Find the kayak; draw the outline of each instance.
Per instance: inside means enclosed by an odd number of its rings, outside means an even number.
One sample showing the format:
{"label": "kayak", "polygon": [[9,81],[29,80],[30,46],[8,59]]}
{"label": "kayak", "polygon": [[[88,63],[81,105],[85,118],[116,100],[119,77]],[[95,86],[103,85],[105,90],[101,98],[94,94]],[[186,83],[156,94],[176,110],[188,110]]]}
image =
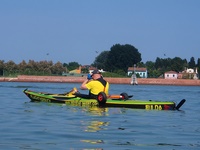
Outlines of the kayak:
{"label": "kayak", "polygon": [[182,99],[176,106],[176,103],[172,101],[166,101],[146,100],[141,100],[129,99],[133,97],[132,96],[125,93],[122,93],[118,95],[111,95],[108,97],[102,92],[99,93],[96,99],[90,99],[87,94],[82,94],[78,92],[75,90],[70,91],[70,92],[59,94],[55,94],[43,92],[37,92],[26,89],[23,91],[25,95],[29,97],[32,102],[43,102],[56,103],[60,103],[68,105],[81,106],[87,106],[94,107],[92,106],[103,107],[113,107],[132,108],[136,109],[157,110],[179,110],[181,106],[185,103],[186,99]]}

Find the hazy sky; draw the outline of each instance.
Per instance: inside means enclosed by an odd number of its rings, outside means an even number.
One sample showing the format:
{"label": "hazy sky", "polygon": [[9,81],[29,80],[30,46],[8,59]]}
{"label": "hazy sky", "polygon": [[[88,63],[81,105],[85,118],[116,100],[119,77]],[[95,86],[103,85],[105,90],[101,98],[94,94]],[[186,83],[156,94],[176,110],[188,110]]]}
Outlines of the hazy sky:
{"label": "hazy sky", "polygon": [[143,62],[150,61],[155,61],[157,57],[164,58],[168,57],[171,58],[178,57],[189,60],[193,56],[196,62],[200,55],[200,0],[0,0],[0,60],[8,61],[13,60],[16,64],[23,60],[27,61],[32,60],[38,61],[45,60],[53,60],[54,63],[58,61],[63,63],[76,62],[85,65],[93,63],[95,57],[103,51],[108,50],[115,44],[129,44],[137,48],[141,55]]}

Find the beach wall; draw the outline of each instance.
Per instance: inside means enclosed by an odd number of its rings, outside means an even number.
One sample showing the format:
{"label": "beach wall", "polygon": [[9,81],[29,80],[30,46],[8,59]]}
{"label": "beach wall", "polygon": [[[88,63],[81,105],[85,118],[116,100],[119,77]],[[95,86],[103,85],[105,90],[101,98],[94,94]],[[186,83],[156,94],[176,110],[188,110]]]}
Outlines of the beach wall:
{"label": "beach wall", "polygon": [[[15,78],[1,77],[0,78],[0,82],[53,82],[57,83],[61,82],[68,83],[82,83],[86,78],[86,77],[60,76],[35,76],[23,75],[19,75],[19,76]],[[166,79],[148,78],[138,78],[137,80],[139,85],[173,85],[192,86],[200,86],[200,80],[186,79]],[[130,84],[131,82],[131,78],[116,78],[109,77],[105,78],[109,83],[114,84]]]}

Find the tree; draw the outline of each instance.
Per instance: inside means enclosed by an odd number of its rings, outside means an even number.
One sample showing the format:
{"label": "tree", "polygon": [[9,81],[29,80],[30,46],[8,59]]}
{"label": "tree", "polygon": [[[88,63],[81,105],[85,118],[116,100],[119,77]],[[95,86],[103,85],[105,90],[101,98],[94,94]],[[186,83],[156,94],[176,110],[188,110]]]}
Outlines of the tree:
{"label": "tree", "polygon": [[5,62],[5,69],[8,75],[10,75],[14,74],[18,71],[18,67],[16,63],[15,65],[15,62],[10,60],[10,62],[9,60],[6,64]]}
{"label": "tree", "polygon": [[145,64],[146,67],[148,71],[148,77],[152,78],[150,77],[156,77],[156,76],[153,71],[155,70],[155,63],[151,61],[147,61]]}
{"label": "tree", "polygon": [[189,64],[188,62],[189,68],[195,69],[193,68],[197,65],[195,65],[195,61],[194,57],[191,57],[190,60]]}
{"label": "tree", "polygon": [[22,73],[26,70],[27,64],[24,59],[22,62],[18,64],[19,72]]}
{"label": "tree", "polygon": [[64,68],[62,63],[58,61],[58,62],[54,64],[51,68],[51,70],[52,74],[61,75],[62,75],[62,73],[66,70],[65,67]]}
{"label": "tree", "polygon": [[51,61],[44,60],[44,61],[37,62],[37,68],[38,68],[37,72],[41,75],[49,75],[47,74],[51,75],[52,73],[53,62]]}
{"label": "tree", "polygon": [[197,63],[197,67],[200,67],[200,58],[198,58]]}
{"label": "tree", "polygon": [[155,64],[155,70],[157,71],[153,71],[154,73],[155,75],[156,73],[156,77],[161,76],[163,76],[165,72],[171,70],[169,69],[170,70],[167,69],[169,65],[170,66],[171,66],[169,57],[168,59],[164,59],[157,57]]}
{"label": "tree", "polygon": [[0,76],[4,75],[4,61],[2,60],[0,60]]}
{"label": "tree", "polygon": [[106,61],[108,58],[109,51],[104,51],[100,53],[95,59],[94,63],[91,65],[97,68],[102,69],[106,68]]}
{"label": "tree", "polygon": [[32,75],[37,75],[38,71],[38,69],[37,62],[36,62],[33,60],[29,60],[26,67],[25,74]]}
{"label": "tree", "polygon": [[198,58],[197,63],[197,67],[196,65],[197,68],[198,76],[199,78],[200,70],[200,58]]}
{"label": "tree", "polygon": [[78,67],[82,65],[78,64],[78,62],[69,62],[69,64],[65,63],[64,62],[63,67],[66,67],[68,71],[74,70],[78,68]]}
{"label": "tree", "polygon": [[180,72],[184,70],[184,60],[183,60],[179,57],[174,57],[176,58],[172,59],[171,66],[171,70],[178,72]]}
{"label": "tree", "polygon": [[158,69],[163,65],[162,62],[161,58],[157,57],[155,63],[155,69]]}
{"label": "tree", "polygon": [[107,71],[114,72],[116,72],[118,70],[124,70],[122,71],[127,72],[128,67],[133,66],[135,64],[136,64],[141,61],[141,55],[135,47],[131,45],[127,44],[123,45],[117,44],[112,46],[108,54],[108,56],[105,62],[106,65],[105,66]]}
{"label": "tree", "polygon": [[155,67],[157,71],[158,70],[162,73],[160,74],[164,74],[166,71],[170,71],[172,70],[178,72],[180,72],[184,70],[184,67],[188,66],[187,65],[187,61],[186,59],[182,60],[180,57],[176,57],[172,59],[170,58],[165,58],[167,59],[158,58],[158,56],[155,63]]}
{"label": "tree", "polygon": [[138,62],[136,65],[137,67],[142,68],[144,67],[145,69],[146,65],[142,62]]}
{"label": "tree", "polygon": [[145,66],[146,66],[149,71],[150,69],[153,70],[155,69],[155,63],[151,61],[147,61],[145,64]]}

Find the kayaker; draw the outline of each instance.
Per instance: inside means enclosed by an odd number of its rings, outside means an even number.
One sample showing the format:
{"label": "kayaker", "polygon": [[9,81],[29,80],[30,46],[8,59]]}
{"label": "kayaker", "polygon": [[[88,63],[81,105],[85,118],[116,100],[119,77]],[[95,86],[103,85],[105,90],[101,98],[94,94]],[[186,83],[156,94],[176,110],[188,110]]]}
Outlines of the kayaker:
{"label": "kayaker", "polygon": [[109,83],[106,81],[104,79],[100,71],[98,70],[94,70],[91,75],[92,79],[91,80],[88,76],[87,79],[88,80],[85,80],[82,84],[80,88],[83,90],[89,90],[89,94],[90,98],[96,98],[99,93],[101,92],[105,92],[105,93],[108,97],[109,93]]}

